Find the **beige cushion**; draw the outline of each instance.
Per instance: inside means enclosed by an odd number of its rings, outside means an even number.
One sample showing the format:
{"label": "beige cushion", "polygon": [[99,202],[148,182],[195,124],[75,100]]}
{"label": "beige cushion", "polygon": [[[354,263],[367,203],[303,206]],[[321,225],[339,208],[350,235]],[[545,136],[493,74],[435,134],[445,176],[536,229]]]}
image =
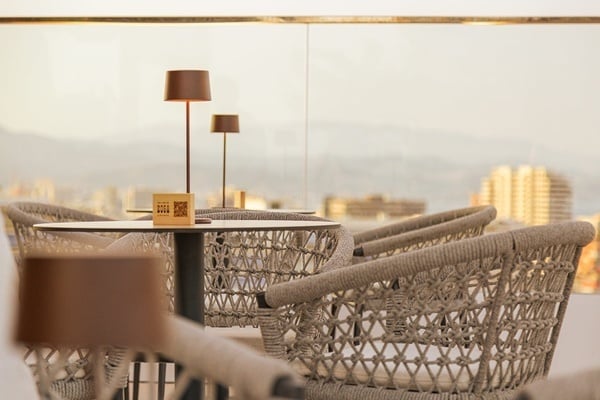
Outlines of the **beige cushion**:
{"label": "beige cushion", "polygon": [[39,398],[34,380],[23,359],[23,351],[13,342],[14,316],[17,294],[17,273],[12,252],[4,228],[4,220],[0,213],[0,391],[2,398],[11,399],[35,399]]}
{"label": "beige cushion", "polygon": [[[328,369],[332,369],[332,374],[336,379],[350,383],[370,384],[371,380],[370,373],[377,386],[406,388],[412,390],[426,391],[433,390],[441,391],[456,390],[464,391],[468,389],[477,372],[479,351],[473,349],[470,353],[464,348],[443,349],[443,355],[452,359],[459,356],[468,354],[468,358],[472,360],[468,367],[460,367],[456,365],[440,366],[436,364],[429,364],[429,371],[423,364],[417,370],[417,364],[413,362],[406,363],[406,368],[401,362],[397,368],[394,358],[398,353],[393,346],[387,345],[382,353],[384,360],[380,361],[373,361],[377,354],[373,348],[368,346],[361,351],[363,360],[352,367],[351,358],[356,352],[348,347],[342,353],[344,359],[335,363],[326,357],[332,353],[324,354],[326,360],[323,364],[319,364],[316,373],[322,377],[330,377]],[[403,354],[408,361],[421,357],[425,357],[432,362],[441,357],[442,353],[437,347],[430,347],[411,345],[405,348]],[[311,374],[309,368],[300,360],[295,360],[292,364],[299,373],[306,376]],[[412,371],[412,378],[408,370]],[[397,347],[402,348],[401,344]]]}

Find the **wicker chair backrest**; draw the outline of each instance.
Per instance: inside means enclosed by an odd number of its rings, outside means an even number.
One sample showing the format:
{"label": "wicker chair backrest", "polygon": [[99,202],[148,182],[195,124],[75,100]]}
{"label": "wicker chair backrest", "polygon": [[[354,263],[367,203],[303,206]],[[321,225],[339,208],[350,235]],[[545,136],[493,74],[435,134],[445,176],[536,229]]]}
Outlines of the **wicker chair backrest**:
{"label": "wicker chair backrest", "polygon": [[57,205],[34,202],[13,202],[6,206],[5,213],[13,225],[15,235],[19,249],[19,257],[17,261],[20,265],[20,259],[32,251],[41,251],[53,253],[78,252],[85,250],[94,250],[103,249],[114,241],[116,235],[104,235],[89,233],[63,233],[39,231],[33,228],[34,224],[50,222],[93,221],[109,220],[109,218]]}

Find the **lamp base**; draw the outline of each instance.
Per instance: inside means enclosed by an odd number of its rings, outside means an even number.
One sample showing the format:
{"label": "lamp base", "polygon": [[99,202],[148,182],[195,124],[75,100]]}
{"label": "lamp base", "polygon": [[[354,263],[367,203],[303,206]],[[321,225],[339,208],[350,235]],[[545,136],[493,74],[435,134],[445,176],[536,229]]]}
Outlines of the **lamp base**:
{"label": "lamp base", "polygon": [[152,215],[153,224],[158,225],[195,225],[195,202],[194,193],[153,193],[153,200]]}

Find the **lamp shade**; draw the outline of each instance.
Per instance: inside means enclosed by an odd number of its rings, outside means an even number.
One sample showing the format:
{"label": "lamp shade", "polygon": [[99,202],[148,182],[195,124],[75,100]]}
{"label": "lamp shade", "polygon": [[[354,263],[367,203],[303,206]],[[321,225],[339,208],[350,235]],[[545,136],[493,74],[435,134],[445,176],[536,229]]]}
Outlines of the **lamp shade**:
{"label": "lamp shade", "polygon": [[235,133],[239,133],[239,120],[238,115],[232,114],[222,114],[218,115],[212,115],[211,132]]}
{"label": "lamp shade", "polygon": [[78,254],[57,256],[43,255],[28,256],[24,259],[19,308],[17,315],[16,340],[23,343],[81,347],[111,345],[135,348],[154,348],[164,342],[166,335],[165,314],[160,287],[161,258],[144,255],[104,255]]}
{"label": "lamp shade", "polygon": [[167,101],[211,101],[211,95],[209,77],[208,71],[202,70],[174,70],[166,72],[164,100]]}

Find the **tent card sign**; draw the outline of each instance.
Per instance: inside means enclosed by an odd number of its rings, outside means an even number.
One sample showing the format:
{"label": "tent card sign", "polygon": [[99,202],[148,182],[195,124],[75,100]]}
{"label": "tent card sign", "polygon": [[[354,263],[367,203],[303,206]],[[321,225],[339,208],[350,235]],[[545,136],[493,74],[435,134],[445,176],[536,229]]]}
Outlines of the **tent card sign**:
{"label": "tent card sign", "polygon": [[152,215],[153,224],[158,225],[193,225],[195,222],[195,201],[193,193],[153,193],[153,200]]}

